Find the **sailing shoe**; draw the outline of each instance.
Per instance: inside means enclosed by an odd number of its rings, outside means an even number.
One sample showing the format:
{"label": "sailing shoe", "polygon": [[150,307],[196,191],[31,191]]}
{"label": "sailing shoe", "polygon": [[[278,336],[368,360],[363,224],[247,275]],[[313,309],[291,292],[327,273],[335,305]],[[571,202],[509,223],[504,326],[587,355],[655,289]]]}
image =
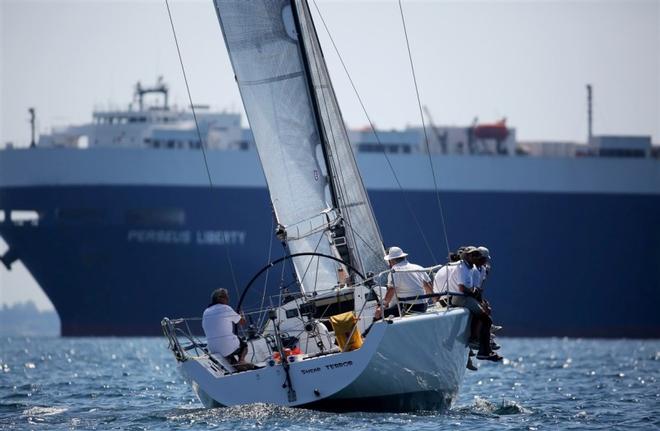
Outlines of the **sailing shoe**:
{"label": "sailing shoe", "polygon": [[502,347],[500,345],[493,341],[491,341],[490,346],[490,347],[492,351],[498,350]]}
{"label": "sailing shoe", "polygon": [[499,362],[504,358],[493,352],[491,352],[487,354],[478,353],[477,355],[477,359],[482,360],[487,360],[495,362]]}
{"label": "sailing shoe", "polygon": [[467,369],[473,371],[477,371],[478,369],[473,363],[471,358],[468,358],[468,360],[466,366]]}

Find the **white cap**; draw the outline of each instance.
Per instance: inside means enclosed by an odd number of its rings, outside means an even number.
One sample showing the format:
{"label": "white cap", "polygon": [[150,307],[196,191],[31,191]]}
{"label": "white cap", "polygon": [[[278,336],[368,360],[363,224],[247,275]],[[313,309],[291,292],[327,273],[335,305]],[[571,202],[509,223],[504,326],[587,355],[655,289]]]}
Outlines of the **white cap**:
{"label": "white cap", "polygon": [[388,252],[389,253],[384,256],[384,260],[388,261],[394,259],[402,258],[407,256],[408,254],[404,252],[401,248],[394,246],[389,248]]}
{"label": "white cap", "polygon": [[476,249],[480,252],[480,253],[482,257],[484,257],[488,259],[490,259],[489,249],[483,246],[481,246]]}

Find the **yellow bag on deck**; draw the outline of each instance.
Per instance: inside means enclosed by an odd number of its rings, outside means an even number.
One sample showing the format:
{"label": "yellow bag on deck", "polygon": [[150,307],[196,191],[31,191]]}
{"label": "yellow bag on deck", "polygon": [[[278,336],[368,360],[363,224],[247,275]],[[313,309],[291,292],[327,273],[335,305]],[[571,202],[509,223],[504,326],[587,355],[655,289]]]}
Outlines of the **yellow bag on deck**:
{"label": "yellow bag on deck", "polygon": [[[353,311],[349,311],[341,314],[335,315],[330,317],[330,321],[332,325],[339,348],[343,351],[350,351],[355,350],[361,347],[363,343],[363,339],[359,330],[356,326],[358,320]],[[344,350],[344,345],[345,347],[348,341],[348,347]]]}

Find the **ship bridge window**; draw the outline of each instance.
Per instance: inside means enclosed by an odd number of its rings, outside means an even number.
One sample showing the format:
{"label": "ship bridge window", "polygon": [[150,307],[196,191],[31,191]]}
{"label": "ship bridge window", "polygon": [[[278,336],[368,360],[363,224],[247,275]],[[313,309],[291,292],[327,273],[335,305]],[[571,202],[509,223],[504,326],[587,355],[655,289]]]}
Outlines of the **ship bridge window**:
{"label": "ship bridge window", "polygon": [[106,210],[94,208],[59,208],[55,210],[55,216],[58,221],[80,223],[97,222],[102,221],[107,213]]}
{"label": "ship bridge window", "polygon": [[179,226],[185,224],[185,213],[182,209],[170,208],[159,209],[155,208],[145,208],[141,209],[131,209],[126,212],[126,222],[131,225],[154,226],[160,226],[164,225],[169,226]]}
{"label": "ship bridge window", "polygon": [[41,216],[39,212],[35,210],[12,210],[10,213],[10,220],[16,225],[22,226],[23,225],[30,225],[34,226],[38,225],[41,218]]}
{"label": "ship bridge window", "polygon": [[378,152],[378,153],[382,152],[394,154],[401,153],[407,154],[411,153],[411,145],[407,144],[389,144],[367,143],[362,143],[357,146],[359,152],[371,153]]}
{"label": "ship bridge window", "polygon": [[632,158],[645,158],[646,154],[645,150],[639,149],[635,149],[613,148],[614,149],[606,148],[601,148],[598,153],[600,157],[609,157]]}

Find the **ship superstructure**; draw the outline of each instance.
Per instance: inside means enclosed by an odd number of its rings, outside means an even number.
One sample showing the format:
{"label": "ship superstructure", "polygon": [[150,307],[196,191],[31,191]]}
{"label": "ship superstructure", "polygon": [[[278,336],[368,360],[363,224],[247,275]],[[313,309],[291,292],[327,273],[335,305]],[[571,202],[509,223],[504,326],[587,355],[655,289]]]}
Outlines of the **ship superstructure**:
{"label": "ship superstructure", "polygon": [[[95,112],[89,124],[58,129],[41,137],[34,147],[0,149],[0,234],[10,248],[1,258],[6,271],[20,258],[56,307],[64,335],[140,335],[160,333],[157,323],[164,314],[197,316],[206,303],[209,292],[220,285],[237,292],[260,264],[285,253],[275,237],[268,195],[249,129],[241,127],[241,115],[196,107],[199,134],[190,110],[171,109],[167,104],[167,87],[161,83],[150,89],[136,85],[136,97],[130,109]],[[495,320],[504,325],[509,335],[660,336],[660,319],[652,307],[660,300],[660,167],[659,152],[648,137],[593,136],[585,143],[518,142],[515,130],[502,121],[458,127],[430,126],[428,152],[422,127],[388,131],[354,130],[348,133],[386,244],[402,245],[419,264],[430,265],[443,262],[447,254],[428,155],[435,167],[451,248],[481,241],[491,249],[494,269],[486,288],[495,310]],[[140,98],[155,89],[164,102],[150,107]],[[169,291],[187,285],[187,294],[173,303]],[[199,136],[205,145],[209,175],[205,167]]]}

